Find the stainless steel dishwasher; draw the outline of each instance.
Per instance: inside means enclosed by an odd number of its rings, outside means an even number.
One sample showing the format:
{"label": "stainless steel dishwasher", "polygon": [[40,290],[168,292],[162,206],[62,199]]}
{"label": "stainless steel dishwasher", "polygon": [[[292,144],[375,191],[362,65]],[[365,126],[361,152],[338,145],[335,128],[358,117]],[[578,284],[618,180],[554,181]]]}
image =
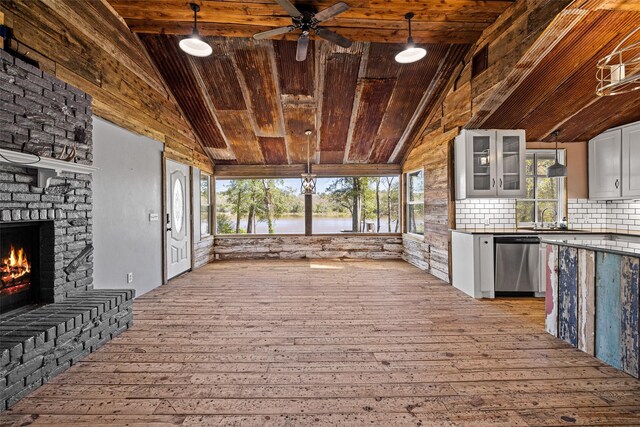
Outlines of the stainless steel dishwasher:
{"label": "stainless steel dishwasher", "polygon": [[537,236],[501,236],[494,238],[495,248],[495,290],[496,296],[534,296],[539,288],[539,245],[540,241]]}

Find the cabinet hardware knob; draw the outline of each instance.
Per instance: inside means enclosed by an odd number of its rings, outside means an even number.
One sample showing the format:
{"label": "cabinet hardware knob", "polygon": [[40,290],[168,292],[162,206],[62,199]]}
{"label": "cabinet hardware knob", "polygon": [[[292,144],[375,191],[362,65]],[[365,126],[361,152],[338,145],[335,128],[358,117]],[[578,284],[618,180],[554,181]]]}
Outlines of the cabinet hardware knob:
{"label": "cabinet hardware knob", "polygon": [[619,179],[616,179],[615,184],[616,189],[620,188],[619,187]]}
{"label": "cabinet hardware knob", "polygon": [[499,185],[501,189],[503,185],[503,181],[501,177],[499,181],[500,181]]}
{"label": "cabinet hardware knob", "polygon": [[492,181],[492,187],[495,187],[495,178],[493,178]]}

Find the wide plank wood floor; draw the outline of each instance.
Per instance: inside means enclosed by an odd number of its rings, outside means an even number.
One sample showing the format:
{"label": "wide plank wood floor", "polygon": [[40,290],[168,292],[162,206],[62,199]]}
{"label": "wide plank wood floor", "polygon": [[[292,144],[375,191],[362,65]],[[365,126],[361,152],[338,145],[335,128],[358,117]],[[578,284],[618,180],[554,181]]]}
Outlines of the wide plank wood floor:
{"label": "wide plank wood floor", "polygon": [[0,415],[0,425],[135,425],[232,426],[313,425],[450,426],[640,425],[640,382],[544,333],[544,301],[531,299],[473,300],[448,285],[401,261],[278,261],[218,262],[179,278],[135,300],[134,327]]}

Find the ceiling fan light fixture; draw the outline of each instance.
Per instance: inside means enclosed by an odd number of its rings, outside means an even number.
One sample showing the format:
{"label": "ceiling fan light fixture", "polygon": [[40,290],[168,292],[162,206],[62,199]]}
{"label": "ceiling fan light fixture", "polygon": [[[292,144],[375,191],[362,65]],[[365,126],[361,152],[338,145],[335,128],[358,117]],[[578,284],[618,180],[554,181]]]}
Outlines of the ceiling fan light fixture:
{"label": "ceiling fan light fixture", "polygon": [[426,49],[416,46],[412,37],[411,28],[411,20],[414,16],[414,12],[408,12],[405,16],[408,22],[409,34],[405,48],[395,56],[395,60],[399,63],[405,64],[415,62],[425,57],[427,53]]}
{"label": "ceiling fan light fixture", "polygon": [[198,32],[197,27],[197,13],[200,9],[200,6],[194,3],[190,3],[190,6],[194,13],[194,28],[190,37],[183,39],[179,42],[179,47],[186,53],[198,57],[205,57],[212,54],[212,49],[210,45],[204,41],[203,41]]}

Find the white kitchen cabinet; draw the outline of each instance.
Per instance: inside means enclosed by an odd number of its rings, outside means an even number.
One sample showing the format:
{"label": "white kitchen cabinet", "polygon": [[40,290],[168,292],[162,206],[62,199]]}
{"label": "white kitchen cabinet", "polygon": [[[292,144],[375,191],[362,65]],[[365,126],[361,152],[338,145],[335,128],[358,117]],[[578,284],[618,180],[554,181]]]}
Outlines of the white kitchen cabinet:
{"label": "white kitchen cabinet", "polygon": [[494,285],[494,254],[493,235],[481,234],[474,234],[452,231],[452,282],[453,286],[470,296],[476,298],[495,298]]}
{"label": "white kitchen cabinet", "polygon": [[619,198],[622,196],[621,187],[621,182],[622,174],[621,167],[622,147],[621,143],[622,137],[621,129],[614,129],[601,134],[589,141],[589,195],[591,199],[604,199]]}
{"label": "white kitchen cabinet", "polygon": [[640,161],[640,122],[638,122],[609,130],[597,136],[589,141],[589,199],[609,200],[635,198],[640,196],[640,170],[638,166]]}
{"label": "white kitchen cabinet", "polygon": [[525,195],[525,155],[526,143],[524,130],[463,130],[460,135],[456,137],[454,145],[455,157],[456,185],[456,199],[491,197],[521,197]]}
{"label": "white kitchen cabinet", "polygon": [[640,122],[635,124],[623,127],[622,130],[622,197],[624,198],[640,196]]}

